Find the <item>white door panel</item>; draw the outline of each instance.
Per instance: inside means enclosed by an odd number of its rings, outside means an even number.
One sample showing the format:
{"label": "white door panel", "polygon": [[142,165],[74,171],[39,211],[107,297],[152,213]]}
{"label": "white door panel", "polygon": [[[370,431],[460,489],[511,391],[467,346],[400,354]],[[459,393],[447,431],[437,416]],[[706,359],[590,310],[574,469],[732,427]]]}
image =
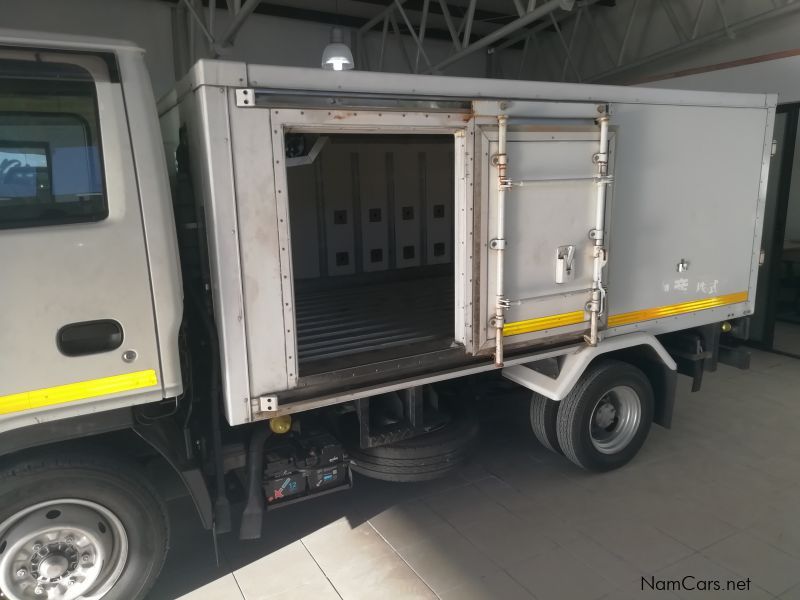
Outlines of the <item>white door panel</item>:
{"label": "white door panel", "polygon": [[[97,189],[81,191],[87,185],[75,171],[86,167],[79,161],[65,162],[59,157],[76,151],[74,146],[60,146],[56,135],[48,139],[46,127],[6,128],[5,137],[16,135],[21,139],[2,140],[8,148],[28,136],[45,137],[48,175],[41,166],[36,174],[38,187],[50,186],[51,196],[37,192],[37,197],[20,200],[7,184],[5,202],[27,203],[32,211],[41,203],[47,204],[57,222],[67,197],[93,198],[104,189],[108,211],[107,217],[91,222],[36,223],[39,217],[16,227],[10,214],[0,211],[0,381],[0,429],[11,413],[39,413],[63,402],[94,401],[133,394],[160,396],[160,375],[148,267],[137,188],[120,84],[110,82],[101,61],[88,57],[76,60],[94,76],[99,122],[100,149],[95,139],[91,152],[100,151],[102,160],[91,166],[102,170],[91,175],[104,184]],[[109,319],[120,323],[124,336],[118,347],[69,357],[58,348],[58,331],[67,324]],[[86,124],[96,138],[97,123],[90,123],[81,107],[82,98],[69,81],[45,81],[50,93],[59,97],[39,100],[36,91],[21,87],[17,93],[27,94],[24,109],[32,123],[45,111],[57,111]],[[106,388],[89,385],[62,395],[35,395],[37,390],[109,378]],[[3,114],[15,116],[14,85],[5,79],[0,98]],[[21,174],[30,173],[36,166],[25,167]],[[30,398],[19,395],[34,392]]]}
{"label": "white door panel", "polygon": [[[505,197],[504,293],[510,304],[505,312],[504,345],[514,345],[565,334],[577,335],[588,328],[589,313],[585,310],[593,283],[594,243],[589,234],[595,225],[597,199],[596,166],[592,160],[599,147],[599,128],[591,126],[536,125],[515,125],[508,126],[507,149],[507,177],[513,182]],[[489,246],[497,228],[498,168],[491,159],[498,154],[497,126],[480,127],[483,181],[486,198],[486,223],[481,255],[483,285],[477,290],[482,300],[479,348],[486,351],[494,347],[495,329],[491,323],[493,317],[498,256]],[[557,260],[559,252],[568,257],[569,271],[559,274]],[[609,190],[607,206],[611,206]]]}

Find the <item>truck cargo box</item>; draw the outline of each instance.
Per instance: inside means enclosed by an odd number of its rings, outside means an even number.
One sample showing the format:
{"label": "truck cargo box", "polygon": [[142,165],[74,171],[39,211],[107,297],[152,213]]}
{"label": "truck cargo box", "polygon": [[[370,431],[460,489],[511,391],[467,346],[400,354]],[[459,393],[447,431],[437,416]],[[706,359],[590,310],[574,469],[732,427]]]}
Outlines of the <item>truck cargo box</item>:
{"label": "truck cargo box", "polygon": [[505,366],[636,331],[660,334],[748,315],[753,309],[775,97],[583,85],[425,77],[358,72],[339,73],[202,60],[160,107],[168,153],[187,152],[195,193],[207,238],[210,277],[221,347],[227,417],[232,425],[296,410],[305,402],[325,403],[365,396],[443,373]]}

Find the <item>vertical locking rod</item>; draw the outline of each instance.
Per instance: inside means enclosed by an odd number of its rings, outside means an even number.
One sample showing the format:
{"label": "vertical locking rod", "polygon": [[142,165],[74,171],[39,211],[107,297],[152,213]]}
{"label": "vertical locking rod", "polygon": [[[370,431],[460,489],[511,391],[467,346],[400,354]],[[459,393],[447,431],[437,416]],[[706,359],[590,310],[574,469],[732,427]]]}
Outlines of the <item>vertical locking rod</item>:
{"label": "vertical locking rod", "polygon": [[503,332],[505,317],[504,312],[507,306],[504,294],[505,208],[505,193],[509,186],[507,175],[507,115],[498,115],[498,152],[497,156],[498,186],[496,223],[496,235],[492,245],[496,253],[496,299],[494,323],[496,330],[495,355],[495,367],[502,367],[504,359],[503,352]]}
{"label": "vertical locking rod", "polygon": [[585,341],[591,346],[596,346],[599,341],[599,319],[603,312],[605,303],[605,291],[602,280],[602,272],[607,260],[604,236],[608,166],[608,126],[609,120],[608,109],[604,106],[603,113],[597,120],[600,130],[600,137],[599,150],[595,157],[597,173],[597,192],[595,224],[591,234],[594,241],[593,254],[594,260],[591,298],[586,307],[590,313],[590,335],[585,337]]}

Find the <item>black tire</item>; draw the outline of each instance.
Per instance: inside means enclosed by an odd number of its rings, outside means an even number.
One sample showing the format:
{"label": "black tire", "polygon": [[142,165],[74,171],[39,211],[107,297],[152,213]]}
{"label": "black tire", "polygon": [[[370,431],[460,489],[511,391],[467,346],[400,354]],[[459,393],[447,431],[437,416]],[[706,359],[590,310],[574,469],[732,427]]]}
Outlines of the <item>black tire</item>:
{"label": "black tire", "polygon": [[[557,421],[557,436],[563,454],[578,466],[591,471],[608,471],[621,467],[630,461],[642,447],[650,429],[654,408],[654,394],[649,380],[642,371],[631,364],[611,359],[604,359],[591,365],[582,376],[566,398],[560,402]],[[595,409],[602,400],[605,404],[615,388],[624,390],[634,408],[638,403],[639,415],[638,422],[634,419],[628,429],[628,435],[621,435],[621,431],[617,430],[619,448],[608,448],[604,451],[599,450],[596,444],[600,443],[592,432],[592,420],[596,418]],[[608,431],[610,436],[614,435],[614,428],[621,428],[619,420],[604,429],[598,429],[602,433]],[[626,390],[632,390],[632,395]]]}
{"label": "black tire", "polygon": [[[124,567],[115,584],[102,596],[103,600],[143,600],[161,571],[169,546],[169,522],[164,504],[137,464],[122,459],[118,460],[102,455],[103,449],[98,449],[96,453],[58,450],[50,454],[40,453],[34,457],[3,465],[0,469],[0,524],[39,503],[64,499],[92,502],[109,511],[121,522],[127,536],[128,552]],[[5,547],[0,539],[0,548]]]}
{"label": "black tire", "polygon": [[557,429],[557,418],[559,407],[559,402],[550,399],[544,396],[534,392],[531,397],[530,410],[530,419],[531,427],[536,438],[543,446],[549,450],[559,454],[563,454],[558,440]]}
{"label": "black tire", "polygon": [[429,433],[388,445],[365,449],[356,447],[348,449],[354,471],[368,477],[393,482],[415,482],[433,480],[447,475],[459,467],[473,450],[479,434],[479,426],[477,418],[469,412],[462,412],[454,415],[452,420],[443,426]]}

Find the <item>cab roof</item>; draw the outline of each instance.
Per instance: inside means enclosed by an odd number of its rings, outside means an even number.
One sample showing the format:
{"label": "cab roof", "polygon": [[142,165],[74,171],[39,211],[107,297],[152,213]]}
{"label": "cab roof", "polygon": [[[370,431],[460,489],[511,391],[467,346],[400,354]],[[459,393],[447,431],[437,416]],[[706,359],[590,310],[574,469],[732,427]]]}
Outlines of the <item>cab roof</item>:
{"label": "cab roof", "polygon": [[36,48],[46,48],[71,50],[110,51],[116,52],[121,51],[132,51],[145,52],[139,46],[129,41],[91,36],[75,35],[51,32],[6,29],[0,28],[0,46],[20,46]]}

